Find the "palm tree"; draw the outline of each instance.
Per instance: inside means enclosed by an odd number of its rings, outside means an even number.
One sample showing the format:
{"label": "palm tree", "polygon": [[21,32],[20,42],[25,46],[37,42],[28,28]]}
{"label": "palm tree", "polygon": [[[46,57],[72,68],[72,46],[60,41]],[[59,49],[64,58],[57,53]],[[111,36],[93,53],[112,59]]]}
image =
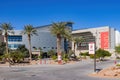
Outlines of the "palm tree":
{"label": "palm tree", "polygon": [[51,29],[51,33],[57,37],[57,52],[58,58],[58,62],[62,60],[59,60],[59,55],[61,58],[61,42],[62,38],[68,38],[68,37],[70,33],[69,32],[71,31],[68,30],[66,25],[68,24],[64,22],[60,22],[58,23],[53,23]]}
{"label": "palm tree", "polygon": [[85,39],[82,37],[75,37],[73,38],[74,46],[74,52],[75,54],[76,45],[78,45],[78,44],[83,42]]}
{"label": "palm tree", "polygon": [[34,34],[38,34],[36,33],[37,31],[35,28],[34,29],[32,25],[25,25],[24,27],[24,31],[22,33],[27,35],[29,44],[29,57],[31,62],[32,55],[31,52],[32,54],[31,47],[31,36]]}
{"label": "palm tree", "polygon": [[0,25],[0,29],[3,31],[1,32],[5,34],[4,35],[6,42],[6,52],[8,55],[8,37],[9,33],[13,33],[14,32],[10,30],[13,30],[13,28],[10,23],[3,23]]}

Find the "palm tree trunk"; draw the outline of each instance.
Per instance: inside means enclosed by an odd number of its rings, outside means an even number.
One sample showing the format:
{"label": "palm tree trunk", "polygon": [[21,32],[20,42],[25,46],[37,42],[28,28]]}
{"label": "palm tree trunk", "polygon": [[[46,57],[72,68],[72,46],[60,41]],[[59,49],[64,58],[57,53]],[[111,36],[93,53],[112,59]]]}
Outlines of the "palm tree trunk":
{"label": "palm tree trunk", "polygon": [[61,55],[61,39],[59,38],[57,38],[57,54],[60,55]]}
{"label": "palm tree trunk", "polygon": [[[8,34],[6,32],[5,34],[6,46],[6,54],[8,54]],[[7,59],[9,63],[9,67],[11,67],[10,61],[10,57],[8,55]]]}
{"label": "palm tree trunk", "polygon": [[8,54],[8,37],[7,33],[5,33],[6,45],[6,54]]}
{"label": "palm tree trunk", "polygon": [[75,52],[75,45],[76,45],[74,41],[74,54]]}
{"label": "palm tree trunk", "polygon": [[58,59],[58,63],[61,64],[61,38],[58,34],[57,39],[57,51]]}
{"label": "palm tree trunk", "polygon": [[29,47],[29,58],[31,63],[32,57],[32,55],[31,52],[32,54],[31,49],[31,37],[32,36],[28,35]]}
{"label": "palm tree trunk", "polygon": [[74,57],[76,58],[75,52],[76,50],[76,43],[74,41]]}

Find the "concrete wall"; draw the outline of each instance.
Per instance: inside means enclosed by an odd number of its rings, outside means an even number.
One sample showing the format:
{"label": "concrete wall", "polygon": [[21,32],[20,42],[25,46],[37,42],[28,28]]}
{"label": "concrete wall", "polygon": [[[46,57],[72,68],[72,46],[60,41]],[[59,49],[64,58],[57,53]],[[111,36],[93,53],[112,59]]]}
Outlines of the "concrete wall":
{"label": "concrete wall", "polygon": [[114,28],[110,28],[110,43],[109,41],[110,45],[110,49],[113,54],[115,47],[115,40],[116,42],[115,35],[115,29]]}
{"label": "concrete wall", "polygon": [[[107,35],[108,39],[107,37],[108,43],[108,48],[104,49],[110,51],[110,52],[114,52],[115,44],[115,29],[113,28],[108,27],[110,26],[104,26],[102,27],[94,28],[84,29],[72,31],[73,36],[75,36],[81,33],[89,32],[93,34],[92,35],[95,37],[95,41],[94,39],[96,45],[96,49],[98,49],[102,47],[101,44],[102,44],[101,39],[102,39],[101,34],[105,32],[108,32],[108,37]],[[76,55],[78,55],[80,53],[79,50],[76,49],[75,53],[76,51]],[[74,45],[73,47],[74,42],[72,42],[72,49],[74,49]],[[81,50],[81,52],[85,52],[89,50]],[[86,36],[87,36],[87,35],[86,34]]]}

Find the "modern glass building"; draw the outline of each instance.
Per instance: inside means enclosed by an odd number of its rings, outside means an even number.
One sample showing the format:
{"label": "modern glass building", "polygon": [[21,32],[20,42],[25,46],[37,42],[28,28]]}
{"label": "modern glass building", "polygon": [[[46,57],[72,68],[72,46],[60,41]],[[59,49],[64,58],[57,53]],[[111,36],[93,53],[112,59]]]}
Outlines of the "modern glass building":
{"label": "modern glass building", "polygon": [[22,35],[17,35],[13,36],[15,35],[12,35],[8,36],[8,42],[22,42]]}
{"label": "modern glass building", "polygon": [[[8,46],[10,49],[17,49],[19,45],[21,45],[21,44],[19,44],[19,42],[22,42],[22,35],[15,35],[15,36],[13,35],[12,36],[8,36],[8,43],[10,43],[10,42],[15,42],[11,44],[8,44]],[[16,42],[16,43],[15,43]]]}
{"label": "modern glass building", "polygon": [[[51,33],[50,28],[52,27],[51,23],[50,25],[41,26],[35,27],[37,31],[37,35],[35,35],[31,36],[31,48],[33,52],[35,48],[37,49],[41,48],[43,52],[48,52],[50,50],[54,50],[55,52],[57,48],[56,44],[57,44],[56,38],[57,37],[52,34]],[[10,34],[8,37],[8,45],[10,49],[17,49],[19,45],[25,44],[23,45],[27,46],[25,47],[29,49],[29,47],[28,39],[27,35],[22,35],[21,32],[23,31],[19,30],[14,30],[14,34]],[[62,40],[62,51],[66,50],[68,46],[67,44],[69,43],[63,39]],[[72,24],[71,22],[67,22],[68,30],[69,28],[72,32]]]}
{"label": "modern glass building", "polygon": [[8,37],[8,47],[11,49],[17,49],[19,45],[22,45],[23,43],[22,37],[23,37],[21,33],[21,30],[16,30],[15,29],[14,34],[10,34]]}
{"label": "modern glass building", "polygon": [[[118,38],[120,35],[119,31],[116,31],[115,29],[108,26],[99,27],[95,28],[82,29],[76,30],[72,30],[72,23],[70,22],[68,22],[67,25],[69,29],[70,29],[73,36],[74,37],[82,37],[86,40],[83,42],[78,44],[75,51],[75,52],[78,56],[80,51],[86,52],[87,50],[88,52],[88,44],[91,42],[95,42],[96,46],[96,49],[102,48],[103,49],[111,51],[109,52],[114,52],[114,49],[116,45],[120,44],[120,39]],[[51,25],[44,25],[46,26],[41,26],[35,27],[37,30],[37,35],[35,35],[31,36],[31,47],[33,52],[35,48],[36,49],[42,48],[43,52],[49,52],[47,51],[52,50],[56,51],[57,47],[56,45],[57,41],[56,40],[56,35],[55,37],[52,33],[51,35],[50,28],[53,26]],[[8,37],[8,45],[10,49],[17,49],[19,45],[23,45],[23,44],[27,47],[25,48],[29,48],[28,38],[27,35],[23,35],[21,34],[22,30],[14,30],[14,34],[10,34]],[[64,39],[62,39],[62,49],[60,50],[65,51],[67,50],[69,46],[73,48],[71,49],[74,49],[74,42],[71,43],[73,44],[67,43],[69,42]]]}

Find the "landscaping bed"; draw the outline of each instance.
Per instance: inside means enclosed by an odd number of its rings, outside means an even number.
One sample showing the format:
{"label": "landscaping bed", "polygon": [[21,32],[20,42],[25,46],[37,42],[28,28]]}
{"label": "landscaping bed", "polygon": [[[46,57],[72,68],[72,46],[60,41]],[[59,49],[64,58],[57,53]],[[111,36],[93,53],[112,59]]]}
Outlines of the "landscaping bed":
{"label": "landscaping bed", "polygon": [[120,66],[113,66],[108,68],[107,68],[95,73],[90,74],[89,76],[98,77],[111,78],[120,78]]}

